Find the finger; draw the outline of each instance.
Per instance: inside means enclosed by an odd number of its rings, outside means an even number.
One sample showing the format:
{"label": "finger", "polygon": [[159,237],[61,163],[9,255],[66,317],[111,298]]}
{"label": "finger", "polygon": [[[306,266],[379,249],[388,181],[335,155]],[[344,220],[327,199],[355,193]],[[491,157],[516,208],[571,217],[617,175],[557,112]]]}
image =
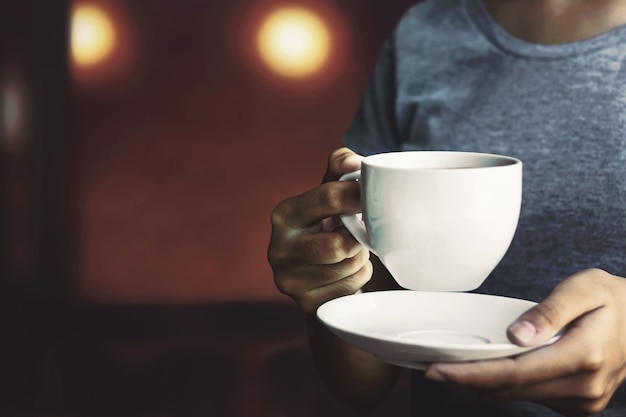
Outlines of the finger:
{"label": "finger", "polygon": [[285,291],[289,293],[301,293],[310,291],[323,286],[331,284],[354,274],[361,270],[369,261],[370,252],[364,248],[353,257],[345,259],[335,264],[325,265],[306,265],[302,264],[290,269],[289,277],[282,281],[293,281],[294,285],[287,284]]}
{"label": "finger", "polygon": [[301,230],[313,227],[325,218],[345,214],[353,214],[361,211],[360,192],[359,184],[355,182],[331,182],[319,186],[305,193],[291,198],[277,206],[273,215],[273,221],[275,226],[292,229]]}
{"label": "finger", "polygon": [[289,252],[285,254],[285,259],[296,259],[304,265],[327,265],[336,264],[353,257],[363,250],[363,246],[356,241],[348,231],[343,226],[333,231],[313,233],[306,233],[299,235],[288,248]]}
{"label": "finger", "polygon": [[465,386],[483,389],[508,388],[518,388],[545,381],[555,380],[580,373],[591,372],[597,369],[598,358],[594,354],[593,344],[603,339],[600,322],[603,319],[589,315],[582,318],[555,343],[514,357],[495,360],[453,364],[434,364],[426,371],[426,377],[434,380],[443,381]]}
{"label": "finger", "polygon": [[360,168],[363,157],[344,147],[336,150],[331,153],[328,160],[327,170],[323,178],[323,183],[338,180],[342,174],[358,170]]}
{"label": "finger", "polygon": [[599,282],[602,278],[603,271],[595,270],[587,270],[574,275],[560,283],[546,299],[520,316],[508,329],[508,337],[513,343],[523,346],[533,346],[543,343],[555,335],[571,322],[581,316],[605,305],[607,298]]}
{"label": "finger", "polygon": [[355,256],[344,260],[336,264],[330,265],[306,265],[298,264],[295,266],[283,268],[281,273],[277,276],[275,280],[277,288],[283,293],[295,298],[306,298],[310,292],[313,292],[319,288],[336,283],[342,280],[355,275],[365,268],[373,269],[369,265],[368,267],[370,252],[364,248]]}
{"label": "finger", "polygon": [[316,288],[312,290],[306,295],[306,299],[300,303],[301,309],[302,307],[307,311],[314,311],[320,305],[329,300],[337,298],[342,296],[355,294],[371,279],[373,270],[371,262],[367,262],[365,266],[354,274],[327,285]]}
{"label": "finger", "polygon": [[[611,397],[602,389],[587,387],[592,382],[584,376],[577,374],[555,380],[530,384],[503,386],[488,388],[473,388],[483,393],[493,400],[500,401],[522,401],[542,404],[556,411],[569,416],[589,416],[597,414],[605,408]],[[599,383],[597,387],[603,387]]]}
{"label": "finger", "polygon": [[566,374],[570,371],[570,365],[560,360],[561,355],[568,355],[575,347],[560,340],[554,345],[511,358],[463,363],[442,363],[430,365],[425,376],[430,379],[471,387],[483,389],[489,389],[522,385],[556,378]]}
{"label": "finger", "polygon": [[300,273],[304,276],[308,276],[313,277],[311,289],[334,283],[346,277],[351,276],[359,271],[369,262],[370,256],[370,252],[363,247],[355,256],[334,264],[326,265],[305,265],[300,268]]}

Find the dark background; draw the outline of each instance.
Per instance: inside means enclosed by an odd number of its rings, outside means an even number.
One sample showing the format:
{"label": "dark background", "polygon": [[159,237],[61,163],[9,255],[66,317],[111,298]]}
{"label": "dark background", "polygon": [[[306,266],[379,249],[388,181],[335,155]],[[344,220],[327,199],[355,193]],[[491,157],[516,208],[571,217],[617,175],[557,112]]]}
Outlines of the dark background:
{"label": "dark background", "polygon": [[[2,219],[1,288],[2,358],[0,416],[320,416],[351,415],[328,395],[313,367],[306,346],[302,317],[291,301],[276,291],[266,259],[270,211],[282,199],[319,184],[329,152],[337,147],[363,93],[381,43],[413,0],[261,0],[93,0],[110,13],[120,39],[113,62],[96,69],[82,70],[69,63],[68,26],[72,1],[3,0],[0,4],[3,114],[7,112],[8,85],[19,89],[24,123],[17,134],[4,128],[1,149]],[[335,52],[329,72],[315,80],[285,81],[265,72],[253,51],[253,30],[264,13],[279,5],[300,5],[318,11],[332,29]],[[406,415],[408,404],[405,378],[377,415]]]}

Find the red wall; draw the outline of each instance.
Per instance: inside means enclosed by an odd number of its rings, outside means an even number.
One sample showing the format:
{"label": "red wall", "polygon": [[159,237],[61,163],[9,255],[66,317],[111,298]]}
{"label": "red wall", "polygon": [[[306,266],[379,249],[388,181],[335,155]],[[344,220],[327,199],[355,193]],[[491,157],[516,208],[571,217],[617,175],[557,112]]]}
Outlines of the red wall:
{"label": "red wall", "polygon": [[73,288],[78,297],[89,300],[191,302],[240,299],[270,299],[278,297],[266,259],[271,208],[283,198],[314,186],[321,178],[329,152],[340,145],[340,138],[357,106],[380,44],[399,16],[412,1],[391,2],[354,0],[290,2],[322,7],[332,21],[342,53],[335,60],[336,76],[310,90],[303,84],[280,84],[262,75],[250,50],[246,48],[255,14],[273,2],[220,0],[187,2],[136,0],[125,6],[121,2],[107,1],[126,39],[128,65],[117,72],[116,78],[94,81],[76,74],[73,89],[75,138],[77,145],[73,155],[75,179],[74,220],[76,251],[73,261]]}
{"label": "red wall", "polygon": [[[351,416],[330,396],[313,367],[306,344],[302,314],[275,290],[266,258],[270,210],[280,199],[318,184],[329,152],[336,147],[360,99],[380,44],[410,0],[293,0],[288,3],[322,7],[340,35],[341,56],[335,58],[336,75],[318,86],[281,84],[261,73],[246,43],[257,12],[280,0],[90,0],[107,8],[123,41],[110,66],[77,73],[68,81],[67,0],[14,0],[0,3],[0,82],[18,73],[13,85],[21,94],[24,125],[11,145],[0,135],[0,303],[5,314],[0,315],[7,354],[0,356],[0,366],[10,384],[0,404],[1,415],[108,415],[127,416],[230,415],[235,416],[282,415]],[[375,416],[407,415],[408,379],[404,381]]]}

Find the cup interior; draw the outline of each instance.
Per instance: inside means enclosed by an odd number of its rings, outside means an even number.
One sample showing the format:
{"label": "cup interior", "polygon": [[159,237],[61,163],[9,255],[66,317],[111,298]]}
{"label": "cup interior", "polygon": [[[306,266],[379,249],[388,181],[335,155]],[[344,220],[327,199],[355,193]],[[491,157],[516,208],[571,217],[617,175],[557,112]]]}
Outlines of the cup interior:
{"label": "cup interior", "polygon": [[364,164],[374,167],[381,168],[408,170],[457,170],[508,166],[522,163],[518,159],[506,156],[491,154],[464,152],[440,151],[406,151],[402,152],[392,152],[373,155],[365,158]]}

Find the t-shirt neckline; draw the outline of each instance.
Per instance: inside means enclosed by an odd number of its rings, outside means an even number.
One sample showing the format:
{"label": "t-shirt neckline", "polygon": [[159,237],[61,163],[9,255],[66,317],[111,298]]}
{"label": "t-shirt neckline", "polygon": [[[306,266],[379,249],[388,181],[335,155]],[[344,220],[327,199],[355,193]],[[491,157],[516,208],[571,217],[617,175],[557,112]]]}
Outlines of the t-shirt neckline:
{"label": "t-shirt neckline", "polygon": [[488,12],[482,0],[464,0],[466,10],[470,18],[478,28],[494,46],[506,53],[529,58],[561,58],[569,56],[583,54],[598,49],[613,46],[623,42],[626,37],[626,25],[620,26],[608,32],[586,39],[569,43],[554,45],[546,45],[531,43],[520,39],[512,35],[499,25]]}

